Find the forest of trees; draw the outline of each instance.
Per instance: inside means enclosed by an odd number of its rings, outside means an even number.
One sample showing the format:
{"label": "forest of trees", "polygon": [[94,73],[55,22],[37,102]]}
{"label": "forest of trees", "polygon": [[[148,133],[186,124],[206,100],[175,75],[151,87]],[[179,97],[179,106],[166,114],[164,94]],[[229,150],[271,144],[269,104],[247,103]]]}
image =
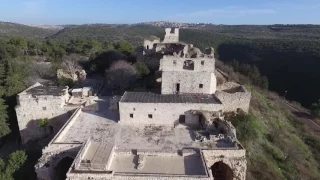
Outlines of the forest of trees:
{"label": "forest of trees", "polygon": [[[5,144],[9,134],[19,134],[14,107],[16,106],[16,95],[28,87],[35,77],[34,74],[38,74],[40,78],[49,79],[58,82],[56,78],[56,69],[62,67],[64,63],[71,57],[86,69],[90,73],[104,75],[105,70],[109,68],[111,70],[132,68],[137,79],[142,76],[148,74],[148,68],[142,63],[135,63],[135,48],[130,44],[124,41],[113,42],[109,41],[86,40],[79,38],[66,42],[62,42],[54,40],[45,40],[40,42],[32,40],[28,40],[20,37],[13,37],[7,40],[0,40],[0,148]],[[6,160],[0,159],[0,179],[12,179],[14,173],[23,163],[26,159],[25,153],[17,151]],[[51,62],[52,65],[50,69],[44,68],[41,62]],[[22,158],[13,168],[10,161],[17,161],[17,159]],[[88,61],[82,62],[78,61],[82,57],[87,57]],[[118,62],[124,62],[121,64]]]}

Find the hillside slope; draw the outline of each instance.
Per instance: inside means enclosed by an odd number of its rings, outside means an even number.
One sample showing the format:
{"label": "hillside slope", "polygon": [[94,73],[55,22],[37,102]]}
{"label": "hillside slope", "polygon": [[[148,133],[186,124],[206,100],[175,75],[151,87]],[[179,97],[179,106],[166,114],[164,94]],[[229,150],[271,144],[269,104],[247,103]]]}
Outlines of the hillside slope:
{"label": "hillside slope", "polygon": [[60,30],[56,29],[46,29],[34,27],[29,26],[15,23],[4,22],[0,22],[0,38],[9,38],[13,36],[19,36],[28,39],[42,39],[50,36],[58,32]]}
{"label": "hillside slope", "polygon": [[[252,93],[252,97],[249,118],[247,119],[237,119],[240,120],[244,120],[244,122],[233,123],[237,126],[237,133],[238,137],[247,150],[248,172],[247,179],[255,179],[259,180],[268,179],[320,179],[320,154],[319,150],[320,146],[320,138],[315,134],[299,119],[286,107],[285,107],[266,92],[250,86],[248,88]],[[251,130],[245,129],[247,128],[252,128]],[[254,133],[250,133],[253,129]]]}

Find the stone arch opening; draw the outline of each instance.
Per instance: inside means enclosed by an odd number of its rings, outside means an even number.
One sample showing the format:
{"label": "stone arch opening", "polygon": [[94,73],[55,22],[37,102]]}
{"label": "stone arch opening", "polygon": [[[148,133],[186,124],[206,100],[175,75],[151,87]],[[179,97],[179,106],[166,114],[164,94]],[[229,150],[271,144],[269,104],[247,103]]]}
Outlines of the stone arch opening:
{"label": "stone arch opening", "polygon": [[69,156],[65,156],[67,157],[62,158],[56,166],[55,169],[55,175],[54,180],[57,180],[66,179],[66,175],[74,160],[75,159]]}
{"label": "stone arch opening", "polygon": [[183,69],[188,70],[194,70],[194,61],[190,60],[185,60],[187,61],[184,61]]}
{"label": "stone arch opening", "polygon": [[211,166],[212,176],[213,174],[214,179],[221,180],[233,180],[233,172],[231,168],[226,164],[221,161],[217,162]]}

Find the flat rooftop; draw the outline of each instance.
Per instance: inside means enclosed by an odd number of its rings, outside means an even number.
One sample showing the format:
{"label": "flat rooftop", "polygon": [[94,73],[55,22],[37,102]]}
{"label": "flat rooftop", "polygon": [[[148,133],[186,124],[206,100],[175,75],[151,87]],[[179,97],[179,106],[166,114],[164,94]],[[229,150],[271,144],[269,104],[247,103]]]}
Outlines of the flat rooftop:
{"label": "flat rooftop", "polygon": [[141,149],[159,151],[175,151],[179,149],[188,148],[218,149],[239,149],[239,147],[235,146],[231,143],[223,141],[215,141],[211,140],[200,142],[195,141],[195,134],[196,130],[193,130],[184,126],[174,128],[166,126],[151,126],[139,127],[133,126],[121,125],[119,131],[115,140],[115,144],[118,149]]}
{"label": "flat rooftop", "polygon": [[63,90],[64,88],[56,86],[51,83],[44,83],[46,84],[36,86],[26,90],[25,92],[28,94],[34,95],[35,96],[46,95],[59,96],[63,94],[64,93]]}
{"label": "flat rooftop", "polygon": [[64,132],[57,135],[55,139],[57,139],[52,143],[79,143],[86,142],[90,136],[93,141],[100,142],[114,142],[114,137],[118,130],[119,124],[118,125],[119,116],[117,112],[109,111],[109,96],[108,98],[98,99],[95,100],[98,107],[98,111],[82,111],[77,118],[66,126]]}
{"label": "flat rooftop", "polygon": [[221,103],[215,95],[195,94],[157,94],[149,92],[125,92],[120,102],[133,103],[196,103],[215,104],[219,104]]}
{"label": "flat rooftop", "polygon": [[200,175],[207,176],[203,161],[201,156],[143,156],[143,164],[141,168],[137,168],[135,163],[137,156],[131,155],[115,155],[111,164],[110,169],[116,173],[131,174],[152,174],[172,176],[173,175]]}

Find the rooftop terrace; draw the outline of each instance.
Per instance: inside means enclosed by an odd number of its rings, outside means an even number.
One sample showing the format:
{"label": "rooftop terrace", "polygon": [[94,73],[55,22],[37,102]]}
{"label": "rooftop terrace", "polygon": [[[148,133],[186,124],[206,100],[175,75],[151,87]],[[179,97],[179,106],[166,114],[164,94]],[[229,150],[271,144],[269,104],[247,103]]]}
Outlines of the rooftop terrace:
{"label": "rooftop terrace", "polygon": [[42,84],[38,83],[24,91],[24,93],[33,95],[33,96],[50,95],[55,96],[59,96],[65,93],[64,92],[63,90],[66,88],[58,87],[56,86],[51,83],[44,83]]}

